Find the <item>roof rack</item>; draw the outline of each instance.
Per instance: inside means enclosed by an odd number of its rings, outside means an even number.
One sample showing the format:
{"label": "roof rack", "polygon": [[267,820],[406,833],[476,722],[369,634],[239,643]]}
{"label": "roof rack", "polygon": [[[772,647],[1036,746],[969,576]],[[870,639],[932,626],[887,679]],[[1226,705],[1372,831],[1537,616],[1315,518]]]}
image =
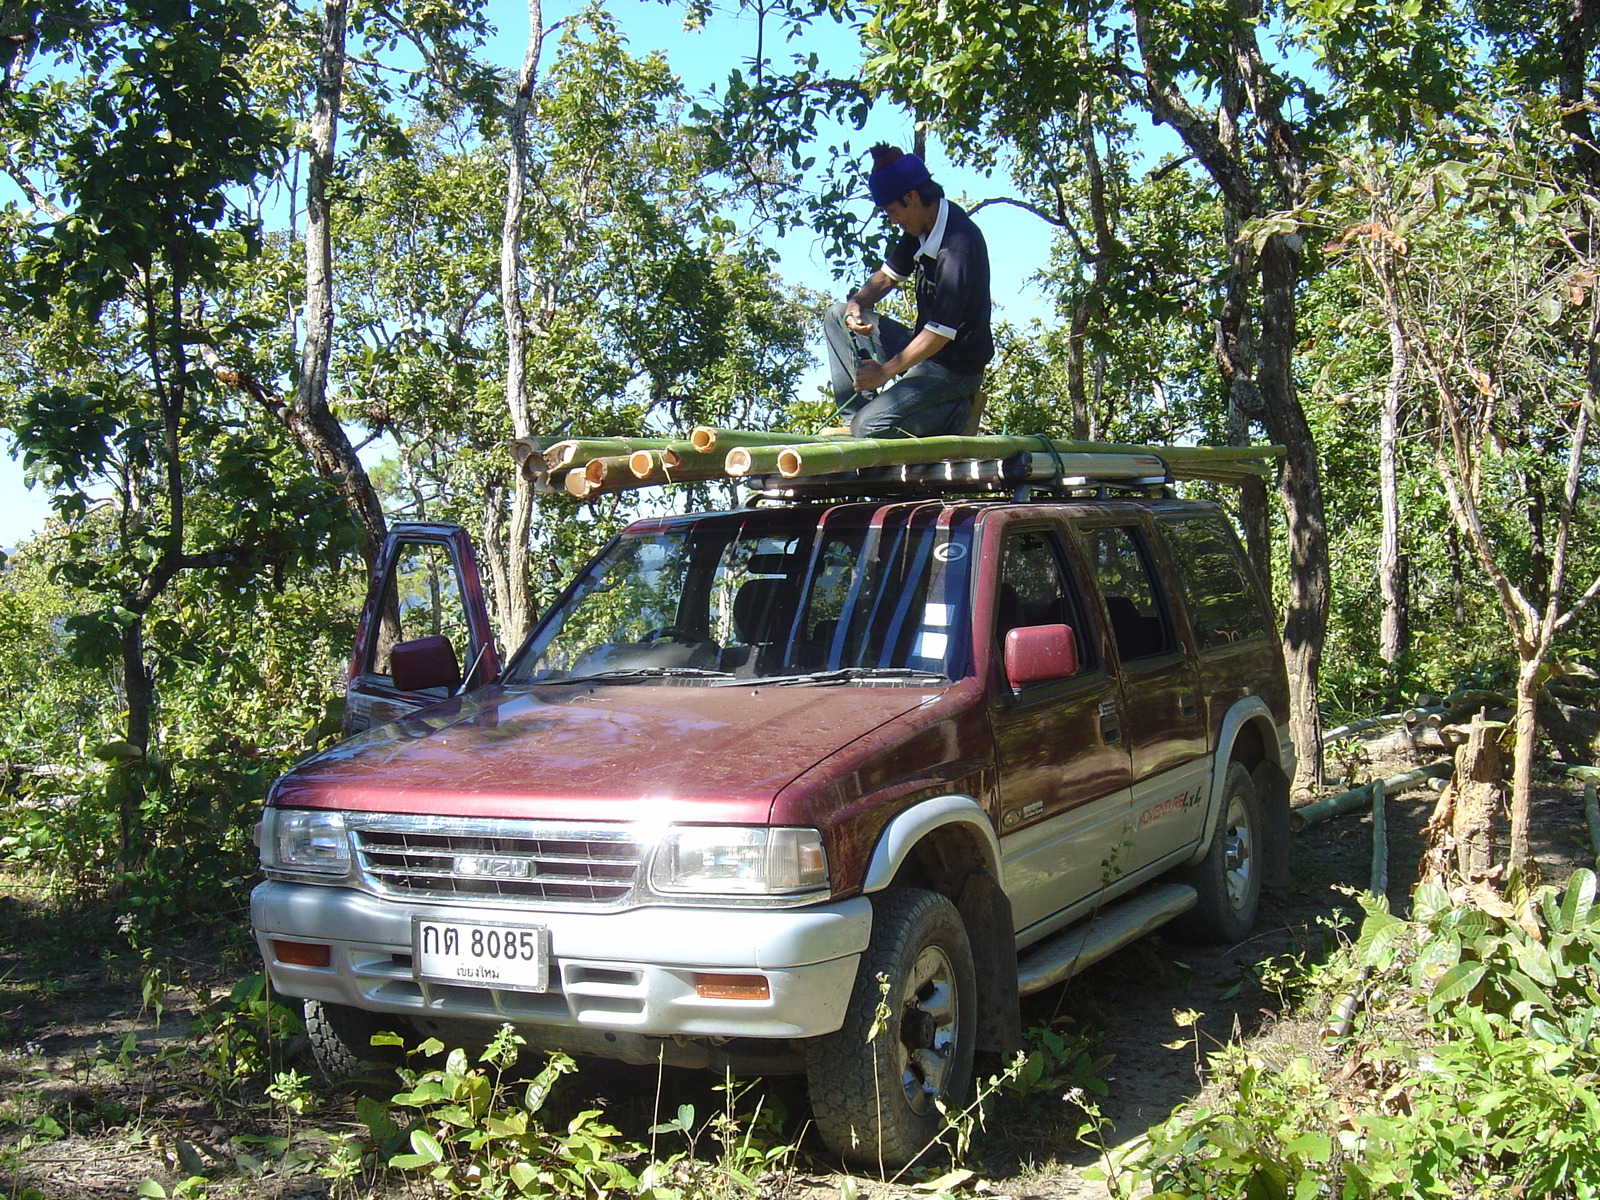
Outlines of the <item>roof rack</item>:
{"label": "roof rack", "polygon": [[1111,494],[1153,496],[1166,496],[1171,480],[1166,462],[1152,454],[1082,453],[1051,454],[1031,451],[1001,459],[979,460],[949,459],[789,477],[777,473],[747,478],[753,490],[753,499],[802,500],[851,496],[996,495],[1022,501],[1039,495],[1089,497]]}
{"label": "roof rack", "polygon": [[963,493],[1087,495],[1108,491],[1162,494],[1174,480],[1201,479],[1231,483],[1272,474],[1267,460],[1283,455],[1282,446],[1168,447],[1053,439],[1040,435],[870,439],[697,427],[688,438],[518,439],[511,448],[520,468],[536,489],[588,499],[616,491],[675,482],[742,479],[760,495],[776,498],[846,495]]}

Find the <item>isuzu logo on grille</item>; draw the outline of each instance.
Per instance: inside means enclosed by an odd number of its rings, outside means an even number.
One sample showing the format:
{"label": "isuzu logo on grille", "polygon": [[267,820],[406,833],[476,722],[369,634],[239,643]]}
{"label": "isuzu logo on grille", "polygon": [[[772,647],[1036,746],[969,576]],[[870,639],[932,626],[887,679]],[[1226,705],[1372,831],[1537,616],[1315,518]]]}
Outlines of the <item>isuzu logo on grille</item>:
{"label": "isuzu logo on grille", "polygon": [[482,855],[461,855],[453,858],[453,872],[459,876],[481,877],[503,879],[519,879],[528,877],[531,872],[531,860],[519,857]]}

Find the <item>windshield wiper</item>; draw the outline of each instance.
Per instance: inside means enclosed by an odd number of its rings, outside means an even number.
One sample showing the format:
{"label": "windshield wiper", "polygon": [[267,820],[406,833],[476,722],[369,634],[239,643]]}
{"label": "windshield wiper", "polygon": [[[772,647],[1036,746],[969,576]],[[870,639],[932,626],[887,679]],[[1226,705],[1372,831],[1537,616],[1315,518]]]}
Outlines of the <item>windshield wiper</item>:
{"label": "windshield wiper", "polygon": [[734,682],[754,686],[784,686],[840,683],[867,679],[944,681],[948,677],[941,672],[899,667],[854,666],[800,674],[742,679]]}
{"label": "windshield wiper", "polygon": [[656,678],[663,677],[686,678],[731,678],[732,673],[728,671],[682,666],[656,666],[652,667],[620,668],[572,677],[533,681],[539,686],[625,679],[630,678]]}

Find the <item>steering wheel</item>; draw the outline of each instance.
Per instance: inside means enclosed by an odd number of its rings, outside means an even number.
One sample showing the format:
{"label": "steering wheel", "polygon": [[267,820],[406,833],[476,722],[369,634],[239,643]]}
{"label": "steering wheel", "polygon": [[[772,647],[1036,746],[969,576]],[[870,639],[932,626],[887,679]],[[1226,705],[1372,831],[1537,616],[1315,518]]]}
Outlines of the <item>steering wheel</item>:
{"label": "steering wheel", "polygon": [[668,625],[656,628],[646,632],[642,640],[646,642],[652,642],[665,639],[692,644],[704,644],[709,643],[711,639],[677,626]]}

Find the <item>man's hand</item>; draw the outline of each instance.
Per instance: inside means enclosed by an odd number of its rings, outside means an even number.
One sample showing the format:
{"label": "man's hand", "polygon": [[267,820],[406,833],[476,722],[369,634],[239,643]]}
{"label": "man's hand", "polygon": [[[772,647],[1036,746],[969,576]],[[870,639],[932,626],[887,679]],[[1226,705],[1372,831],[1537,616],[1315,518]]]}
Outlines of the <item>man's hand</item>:
{"label": "man's hand", "polygon": [[866,359],[858,362],[854,378],[854,387],[859,394],[879,390],[888,384],[893,377],[882,364],[870,359]]}
{"label": "man's hand", "polygon": [[875,320],[869,310],[864,311],[858,303],[853,300],[847,303],[845,315],[845,324],[848,331],[856,335],[871,336],[875,327]]}

